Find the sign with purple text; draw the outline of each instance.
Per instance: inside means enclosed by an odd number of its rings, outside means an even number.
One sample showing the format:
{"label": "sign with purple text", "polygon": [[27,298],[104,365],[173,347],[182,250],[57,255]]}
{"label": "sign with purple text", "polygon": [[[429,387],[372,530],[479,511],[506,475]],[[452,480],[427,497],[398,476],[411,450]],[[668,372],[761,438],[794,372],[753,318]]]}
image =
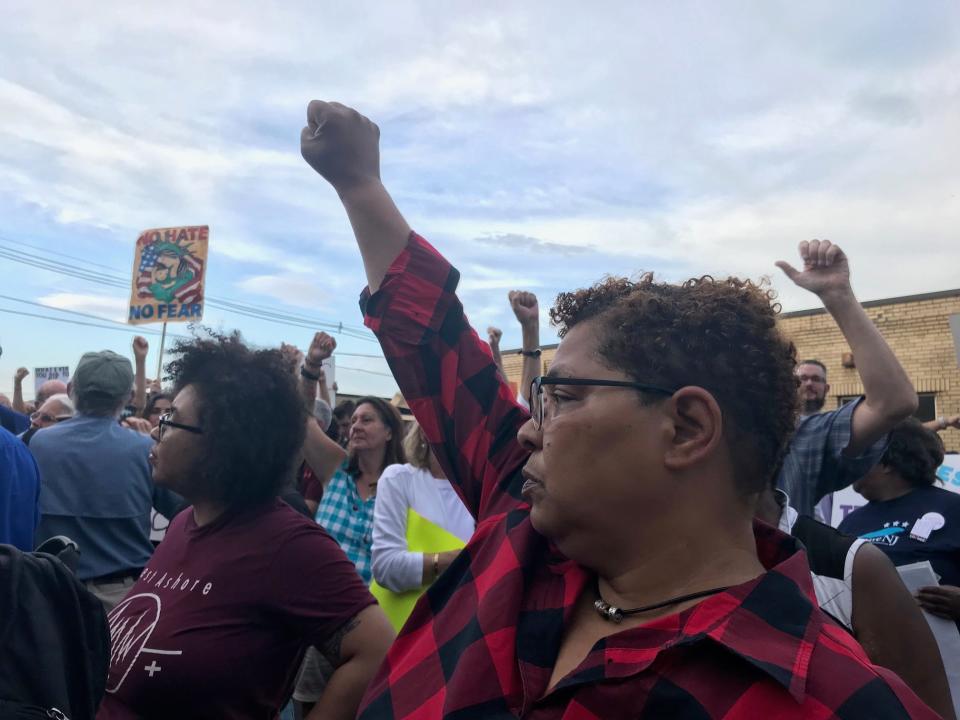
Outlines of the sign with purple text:
{"label": "sign with purple text", "polygon": [[146,230],[137,238],[132,277],[132,285],[128,324],[140,324],[160,322],[192,322],[201,320],[203,315],[205,270],[207,265],[209,230],[208,226],[185,226]]}

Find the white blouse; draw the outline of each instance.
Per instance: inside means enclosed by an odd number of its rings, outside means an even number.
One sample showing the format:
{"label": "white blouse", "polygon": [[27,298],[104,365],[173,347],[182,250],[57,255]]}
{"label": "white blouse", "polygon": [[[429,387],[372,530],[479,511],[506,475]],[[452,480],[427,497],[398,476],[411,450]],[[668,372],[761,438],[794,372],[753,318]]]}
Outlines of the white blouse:
{"label": "white blouse", "polygon": [[408,508],[467,543],[475,530],[475,522],[448,480],[435,478],[427,471],[408,464],[394,464],[385,469],[377,484],[374,514],[372,554],[372,570],[375,581],[392,592],[401,592],[422,587],[423,580],[423,553],[408,552],[406,539]]}

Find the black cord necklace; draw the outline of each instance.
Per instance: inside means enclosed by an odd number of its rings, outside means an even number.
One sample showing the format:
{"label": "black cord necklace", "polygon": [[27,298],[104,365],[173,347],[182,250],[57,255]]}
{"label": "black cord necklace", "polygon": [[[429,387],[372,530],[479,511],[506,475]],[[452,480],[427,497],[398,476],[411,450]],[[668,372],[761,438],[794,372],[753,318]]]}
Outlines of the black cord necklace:
{"label": "black cord necklace", "polygon": [[618,624],[622,622],[624,617],[636,615],[712,595],[725,591],[729,587],[720,587],[681,596],[646,606],[630,609],[622,609],[611,605],[603,600],[599,588],[599,583],[595,580],[595,588],[598,599],[594,602],[594,608],[604,620]]}

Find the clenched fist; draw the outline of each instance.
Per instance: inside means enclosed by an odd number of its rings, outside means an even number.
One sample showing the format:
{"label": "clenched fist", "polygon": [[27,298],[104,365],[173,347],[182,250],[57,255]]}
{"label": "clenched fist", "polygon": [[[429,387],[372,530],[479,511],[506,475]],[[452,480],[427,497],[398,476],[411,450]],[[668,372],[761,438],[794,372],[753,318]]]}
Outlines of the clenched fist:
{"label": "clenched fist", "polygon": [[800,272],[787,262],[781,261],[775,263],[795,284],[821,297],[828,294],[850,292],[850,272],[847,257],[840,247],[827,240],[816,240],[800,242],[799,253],[805,267]]}
{"label": "clenched fist", "polygon": [[29,371],[26,367],[21,367],[16,371],[14,379],[15,383],[20,383],[29,375]]}
{"label": "clenched fist", "polygon": [[143,336],[136,336],[133,340],[133,351],[136,360],[145,360],[149,349],[148,341]]}
{"label": "clenched fist", "polygon": [[521,326],[531,324],[539,321],[539,314],[538,301],[536,295],[530,292],[520,291],[511,291],[508,295],[509,302],[514,313]]}
{"label": "clenched fist", "polygon": [[309,368],[316,368],[322,365],[322,362],[330,357],[336,348],[336,342],[333,337],[324,332],[317,332],[314,337],[307,352],[304,363]]}
{"label": "clenched fist", "polygon": [[307,124],[301,132],[301,154],[308,164],[328,181],[339,192],[373,181],[379,181],[380,175],[379,150],[379,127],[355,110],[339,103],[314,100],[309,103],[307,110]]}

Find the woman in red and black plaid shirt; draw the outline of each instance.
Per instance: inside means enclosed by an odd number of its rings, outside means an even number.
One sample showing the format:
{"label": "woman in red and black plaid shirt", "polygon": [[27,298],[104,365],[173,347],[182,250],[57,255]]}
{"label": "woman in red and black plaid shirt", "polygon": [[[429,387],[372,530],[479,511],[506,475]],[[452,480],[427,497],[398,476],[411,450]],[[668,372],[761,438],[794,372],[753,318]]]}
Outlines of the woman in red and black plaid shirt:
{"label": "woman in red and black plaid shirt", "polygon": [[497,372],[488,348],[468,324],[455,291],[460,274],[424,240],[411,231],[379,180],[379,129],[359,113],[341,105],[313,101],[300,145],[305,158],[339,192],[357,237],[369,284],[361,303],[403,393],[446,473],[477,520],[477,531],[460,556],[420,600],[364,698],[361,718],[767,718],[936,717],[893,673],[871,665],[858,644],[817,609],[805,556],[794,539],[752,520],[756,496],[775,470],[794,422],[794,348],[775,330],[776,309],[764,288],[745,281],[702,278],[677,285],[613,278],[581,291],[560,295],[551,315],[563,338],[548,376],[533,381],[530,414],[519,407]]}

